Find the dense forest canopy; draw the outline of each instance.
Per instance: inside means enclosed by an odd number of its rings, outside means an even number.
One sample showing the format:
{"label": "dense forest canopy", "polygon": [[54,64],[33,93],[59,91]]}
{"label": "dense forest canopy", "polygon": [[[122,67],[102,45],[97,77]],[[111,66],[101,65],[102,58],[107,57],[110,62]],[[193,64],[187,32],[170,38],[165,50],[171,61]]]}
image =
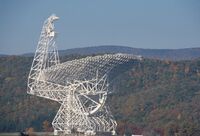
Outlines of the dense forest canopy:
{"label": "dense forest canopy", "polygon": [[[118,121],[117,134],[129,134],[158,135],[191,135],[200,131],[200,69],[200,59],[185,61],[170,61],[150,59],[145,59],[140,62],[134,62],[127,64],[121,68],[116,69],[111,75],[112,79],[110,88],[113,93],[109,95],[107,101],[115,118]],[[52,121],[60,105],[54,101],[34,96],[29,95],[26,93],[27,85],[27,79],[31,65],[32,57],[18,56],[6,56],[0,58],[0,132],[11,132],[22,131],[28,128],[34,128],[35,131],[51,131],[52,129],[50,124]],[[60,59],[63,61],[84,57],[79,55],[70,55],[64,56]]]}

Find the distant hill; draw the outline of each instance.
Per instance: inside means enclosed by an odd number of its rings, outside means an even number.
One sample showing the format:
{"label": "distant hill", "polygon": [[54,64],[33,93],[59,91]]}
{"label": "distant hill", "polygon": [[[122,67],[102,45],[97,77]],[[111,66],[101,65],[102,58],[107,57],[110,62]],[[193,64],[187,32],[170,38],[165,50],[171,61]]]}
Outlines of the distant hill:
{"label": "distant hill", "polygon": [[4,57],[9,55],[1,54],[0,53],[0,57]]}
{"label": "distant hill", "polygon": [[[175,49],[148,49],[136,48],[121,46],[113,46],[109,45],[107,46],[101,46],[91,47],[77,48],[64,50],[60,50],[59,53],[62,56],[74,54],[81,55],[90,55],[95,54],[114,53],[126,53],[138,55],[141,55],[146,58],[151,58],[165,60],[190,60],[198,58],[200,58],[200,48],[193,48]],[[33,56],[33,53],[26,53],[28,54],[23,54],[23,56]]]}

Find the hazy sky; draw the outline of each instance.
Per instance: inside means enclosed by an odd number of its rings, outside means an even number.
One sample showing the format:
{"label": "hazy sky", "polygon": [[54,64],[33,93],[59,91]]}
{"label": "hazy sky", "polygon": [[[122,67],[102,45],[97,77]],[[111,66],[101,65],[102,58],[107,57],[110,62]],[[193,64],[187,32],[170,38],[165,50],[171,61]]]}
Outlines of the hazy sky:
{"label": "hazy sky", "polygon": [[200,0],[0,0],[0,54],[20,54],[30,52],[34,52],[40,35],[40,33],[44,20],[53,13],[60,17],[60,20],[56,22],[55,26],[58,33],[57,44],[59,49],[66,49],[80,47],[104,45],[120,45],[141,48],[156,48],[160,49],[167,48],[177,48],[200,47]]}

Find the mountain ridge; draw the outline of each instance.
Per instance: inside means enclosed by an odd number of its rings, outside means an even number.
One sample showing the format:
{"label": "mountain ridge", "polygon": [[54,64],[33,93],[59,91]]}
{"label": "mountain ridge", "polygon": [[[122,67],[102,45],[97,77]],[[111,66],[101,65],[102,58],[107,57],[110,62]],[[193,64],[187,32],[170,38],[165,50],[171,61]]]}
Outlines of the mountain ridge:
{"label": "mountain ridge", "polygon": [[[63,50],[59,50],[60,57],[61,56],[70,55],[74,54],[81,55],[91,55],[96,54],[115,53],[125,53],[137,55],[140,55],[146,58],[156,59],[167,60],[172,60],[176,61],[183,60],[190,60],[198,58],[200,58],[200,48],[196,47],[197,48],[191,48],[173,49],[150,49],[136,48],[124,46],[106,45],[100,45],[102,46],[85,47],[79,48],[75,48]],[[33,53],[25,53],[27,54],[22,54],[22,56],[33,56]]]}

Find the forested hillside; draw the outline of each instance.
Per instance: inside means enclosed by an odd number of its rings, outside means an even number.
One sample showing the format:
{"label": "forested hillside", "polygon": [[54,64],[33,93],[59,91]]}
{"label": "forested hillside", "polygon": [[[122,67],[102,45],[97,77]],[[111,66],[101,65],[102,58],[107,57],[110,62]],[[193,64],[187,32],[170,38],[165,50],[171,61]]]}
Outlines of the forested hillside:
{"label": "forested hillside", "polygon": [[[149,59],[145,59],[140,62],[129,63],[122,67],[125,70],[117,69],[109,76],[115,77],[112,81],[111,86],[113,93],[109,95],[108,100],[112,112],[118,123],[117,131],[119,135],[125,133],[127,134],[134,133],[134,134],[153,135],[151,136],[160,135],[170,136],[176,134],[181,136],[185,136],[199,133],[200,123],[200,59],[189,61],[180,61],[174,62]],[[57,103],[50,100],[29,95],[26,92],[27,79],[33,57],[6,56],[8,57],[0,57],[0,132],[9,132],[22,131],[28,128],[34,128],[35,131],[51,131],[52,129],[50,123],[53,119],[60,105]],[[84,57],[83,56],[73,55],[61,57],[62,61],[70,60],[74,58]]]}

